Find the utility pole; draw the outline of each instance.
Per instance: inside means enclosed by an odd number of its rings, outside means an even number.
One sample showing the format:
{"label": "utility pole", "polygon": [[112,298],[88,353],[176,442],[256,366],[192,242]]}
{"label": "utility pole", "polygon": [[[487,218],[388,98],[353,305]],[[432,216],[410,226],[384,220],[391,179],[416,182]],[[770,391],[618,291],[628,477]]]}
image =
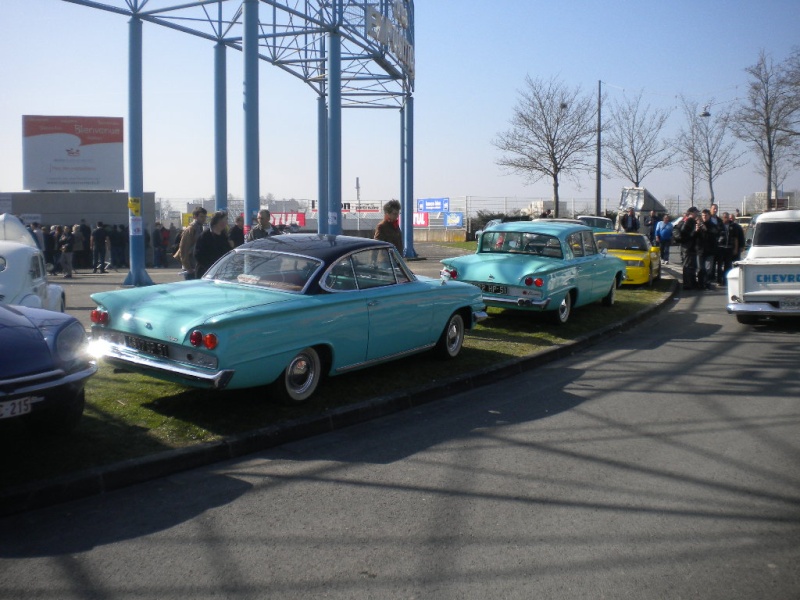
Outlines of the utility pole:
{"label": "utility pole", "polygon": [[601,128],[602,124],[601,115],[602,96],[601,87],[602,82],[598,79],[598,98],[597,121],[596,175],[596,215],[600,216],[602,214],[601,209]]}
{"label": "utility pole", "polygon": [[357,229],[360,233],[360,186],[359,177],[356,177],[356,197],[357,201],[356,205],[357,225]]}

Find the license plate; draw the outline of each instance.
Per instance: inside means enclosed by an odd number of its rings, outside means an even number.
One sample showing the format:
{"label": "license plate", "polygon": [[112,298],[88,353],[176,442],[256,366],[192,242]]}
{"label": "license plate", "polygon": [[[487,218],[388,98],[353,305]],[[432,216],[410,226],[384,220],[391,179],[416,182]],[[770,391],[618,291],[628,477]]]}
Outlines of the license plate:
{"label": "license plate", "polygon": [[132,336],[125,336],[125,345],[130,348],[152,355],[162,357],[168,357],[168,346],[165,344],[151,341]]}
{"label": "license plate", "polygon": [[29,413],[31,410],[31,405],[35,398],[29,397],[23,397],[15,400],[0,402],[0,419],[11,418],[17,417]]}
{"label": "license plate", "polygon": [[490,284],[480,284],[480,289],[484,292],[494,294],[508,294],[508,290],[507,286],[502,285]]}
{"label": "license plate", "polygon": [[784,298],[779,301],[779,308],[782,309],[795,310],[800,309],[800,298]]}

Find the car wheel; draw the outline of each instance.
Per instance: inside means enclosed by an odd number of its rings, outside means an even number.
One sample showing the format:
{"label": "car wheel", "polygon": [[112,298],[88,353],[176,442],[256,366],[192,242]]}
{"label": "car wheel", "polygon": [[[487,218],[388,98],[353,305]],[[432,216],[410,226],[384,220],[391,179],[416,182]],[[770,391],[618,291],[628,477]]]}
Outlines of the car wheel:
{"label": "car wheel", "polygon": [[571,313],[572,301],[572,296],[570,292],[568,292],[557,308],[557,310],[552,313],[552,319],[557,324],[565,324],[568,320]]}
{"label": "car wheel", "polygon": [[616,276],[612,282],[611,287],[609,291],[606,296],[604,296],[601,302],[603,306],[611,306],[614,304],[615,300],[617,284]]}
{"label": "car wheel", "polygon": [[661,264],[659,261],[658,268],[655,278],[657,280],[661,280],[662,274],[662,269]]}
{"label": "car wheel", "polygon": [[736,318],[739,323],[749,325],[755,324],[758,320],[758,317],[751,315],[736,315]]}
{"label": "car wheel", "polygon": [[85,406],[85,392],[82,388],[72,399],[40,411],[33,411],[28,418],[28,426],[35,434],[56,435],[65,435],[73,431],[80,422]]}
{"label": "car wheel", "polygon": [[314,348],[308,347],[297,353],[292,359],[280,377],[274,382],[275,390],[281,399],[290,403],[301,403],[307,401],[314,393],[322,376],[322,363],[318,353]]}
{"label": "car wheel", "polygon": [[463,318],[460,313],[454,313],[450,318],[439,339],[435,348],[436,354],[443,358],[455,358],[460,352],[463,345],[465,333],[465,326]]}

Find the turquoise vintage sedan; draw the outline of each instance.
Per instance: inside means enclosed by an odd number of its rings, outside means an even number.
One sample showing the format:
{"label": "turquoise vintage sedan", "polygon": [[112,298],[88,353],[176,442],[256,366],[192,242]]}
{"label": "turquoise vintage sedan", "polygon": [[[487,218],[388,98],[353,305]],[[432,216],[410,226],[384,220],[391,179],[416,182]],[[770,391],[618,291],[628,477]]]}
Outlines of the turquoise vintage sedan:
{"label": "turquoise vintage sedan", "polygon": [[218,389],[237,389],[271,384],[276,395],[293,402],[303,402],[313,395],[323,375],[336,375],[431,349],[443,358],[454,358],[461,352],[465,331],[487,316],[479,290],[470,284],[415,276],[391,244],[364,238],[310,234],[294,234],[263,238],[240,246],[217,261],[201,279],[93,294],[97,307],[92,313],[95,354],[114,366],[190,386]]}
{"label": "turquoise vintage sedan", "polygon": [[478,240],[478,248],[475,254],[443,260],[443,275],[451,279],[471,283],[481,288],[487,306],[539,312],[547,311],[556,323],[567,323],[573,308],[601,300],[604,305],[613,305],[616,290],[624,278],[625,264],[619,259],[599,250],[591,228],[580,223],[541,220],[500,224],[485,232]]}

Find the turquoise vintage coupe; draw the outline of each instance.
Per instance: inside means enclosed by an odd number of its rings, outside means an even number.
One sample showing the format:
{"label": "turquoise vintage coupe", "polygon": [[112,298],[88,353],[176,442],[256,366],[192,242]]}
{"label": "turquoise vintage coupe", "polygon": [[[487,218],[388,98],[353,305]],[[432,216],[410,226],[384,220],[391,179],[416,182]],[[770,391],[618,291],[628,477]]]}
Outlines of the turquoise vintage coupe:
{"label": "turquoise vintage coupe", "polygon": [[481,288],[486,306],[538,312],[548,312],[556,323],[562,324],[568,321],[573,308],[599,301],[606,305],[614,304],[616,290],[624,278],[625,264],[621,260],[598,249],[592,229],[580,223],[540,219],[535,221],[498,224],[480,236],[476,254],[442,260],[443,275],[451,279],[471,283]]}
{"label": "turquoise vintage coupe", "polygon": [[465,283],[415,276],[391,244],[364,238],[310,234],[293,234],[264,238],[239,246],[216,262],[201,279],[95,294],[91,295],[97,306],[92,315],[95,354],[116,367],[191,386],[218,389],[236,389],[272,384],[275,394],[291,402],[303,402],[313,395],[323,375],[336,375],[430,349],[445,359],[459,355],[466,330],[487,316],[479,289]]}

